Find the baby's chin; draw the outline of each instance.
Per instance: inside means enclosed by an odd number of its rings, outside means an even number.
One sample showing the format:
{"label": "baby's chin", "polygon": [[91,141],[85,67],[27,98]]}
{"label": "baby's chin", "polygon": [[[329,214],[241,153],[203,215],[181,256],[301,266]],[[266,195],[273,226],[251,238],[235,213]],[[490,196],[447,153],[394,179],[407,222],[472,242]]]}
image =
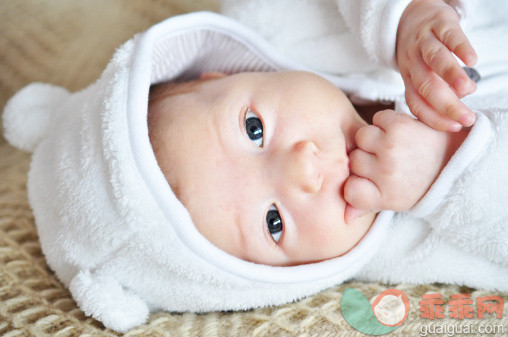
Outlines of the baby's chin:
{"label": "baby's chin", "polygon": [[348,223],[345,223],[346,228],[352,231],[349,233],[351,234],[352,242],[354,242],[348,250],[341,255],[347,254],[352,249],[358,245],[365,237],[366,235],[372,227],[378,213],[372,212],[363,215],[356,218]]}

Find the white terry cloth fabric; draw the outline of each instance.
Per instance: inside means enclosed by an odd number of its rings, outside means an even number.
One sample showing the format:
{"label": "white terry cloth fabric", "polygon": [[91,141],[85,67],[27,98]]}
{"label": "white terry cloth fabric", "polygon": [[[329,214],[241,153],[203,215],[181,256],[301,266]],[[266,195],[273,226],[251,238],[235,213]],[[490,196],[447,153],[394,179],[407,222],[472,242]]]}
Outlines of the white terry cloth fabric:
{"label": "white terry cloth fabric", "polygon": [[[69,289],[82,310],[114,330],[124,331],[145,321],[149,312],[157,310],[202,312],[217,310],[234,310],[286,303],[317,292],[350,278],[370,259],[384,239],[392,212],[383,212],[361,242],[344,256],[317,263],[291,267],[274,267],[246,262],[229,255],[209,243],[195,228],[186,210],[176,198],[158,166],[149,142],[146,116],[150,84],[181,78],[192,78],[205,71],[222,71],[228,73],[247,71],[269,71],[304,68],[280,55],[254,33],[231,20],[213,13],[194,13],[169,19],[136,36],[118,49],[98,81],[80,92],[70,93],[62,88],[40,83],[31,84],[17,93],[6,105],[3,116],[6,139],[15,146],[33,153],[28,180],[29,200],[34,212],[42,249],[49,265]],[[360,84],[332,78],[337,85],[350,86]]]}
{"label": "white terry cloth fabric", "polygon": [[[283,54],[307,67],[355,81],[361,81],[363,85],[354,88],[350,92],[370,100],[379,100],[394,101],[403,97],[403,83],[398,73],[390,68],[395,68],[395,45],[398,22],[403,11],[411,0],[322,0],[318,1],[308,0],[222,0],[221,12],[256,31]],[[379,85],[381,80],[384,85]]]}
{"label": "white terry cloth fabric", "polygon": [[[69,289],[82,310],[116,331],[124,331],[145,321],[149,312],[158,310],[203,312],[217,310],[234,310],[286,303],[317,292],[353,277],[377,255],[389,240],[388,231],[394,213],[387,211],[380,213],[372,227],[361,242],[344,256],[313,264],[288,267],[274,267],[246,262],[229,255],[209,243],[195,228],[187,212],[172,192],[157,164],[149,142],[146,118],[150,84],[181,78],[193,78],[205,71],[220,71],[231,73],[245,71],[310,70],[280,54],[256,34],[231,20],[212,13],[194,13],[169,19],[136,36],[119,48],[98,81],[81,91],[71,94],[64,89],[45,84],[35,83],[21,90],[8,102],[3,115],[5,136],[11,144],[33,153],[28,182],[29,197],[34,213],[43,251],[51,268]],[[316,72],[346,91],[360,88],[364,83],[356,79],[338,77]],[[469,275],[459,280],[463,284],[494,289],[506,290],[506,283],[482,282],[481,276],[473,279]],[[463,170],[477,158],[466,156],[457,166]],[[392,280],[402,279],[407,271],[394,269]],[[490,133],[481,133],[482,137],[471,138],[480,145]],[[373,269],[366,277],[377,278]]]}
{"label": "white terry cloth fabric", "polygon": [[[348,92],[356,97],[371,101],[392,101],[403,102],[404,94],[404,86],[400,75],[396,72],[395,51],[397,27],[403,12],[411,0],[277,0],[222,0],[222,13],[255,30],[284,55],[310,68],[352,80],[361,81],[361,86],[349,88]],[[461,24],[477,53],[479,62],[475,65],[483,79],[478,85],[477,95],[494,93],[508,81],[508,7],[508,2],[504,0],[449,0],[448,3],[455,8],[461,19]]]}

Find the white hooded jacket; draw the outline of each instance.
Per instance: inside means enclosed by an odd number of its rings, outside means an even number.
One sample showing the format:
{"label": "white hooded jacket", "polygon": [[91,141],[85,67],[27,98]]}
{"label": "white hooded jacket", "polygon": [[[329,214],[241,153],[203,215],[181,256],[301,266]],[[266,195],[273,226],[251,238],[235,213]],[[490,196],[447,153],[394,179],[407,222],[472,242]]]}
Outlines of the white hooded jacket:
{"label": "white hooded jacket", "polygon": [[[312,294],[353,277],[377,254],[386,241],[393,213],[389,211],[381,212],[363,240],[346,255],[318,263],[288,267],[274,267],[246,262],[229,255],[209,243],[195,228],[187,211],[176,198],[158,166],[149,142],[146,118],[150,84],[181,78],[194,78],[204,71],[222,71],[228,73],[247,71],[311,70],[285,57],[255,33],[231,20],[212,13],[195,13],[168,19],[137,35],[119,48],[98,81],[80,92],[70,93],[62,88],[36,82],[19,91],[6,105],[3,116],[5,136],[11,144],[33,153],[28,182],[29,201],[33,209],[42,248],[49,265],[69,289],[82,310],[116,331],[125,331],[145,321],[149,312],[158,310],[203,312],[217,310],[234,310],[286,303]],[[505,290],[506,268],[506,263],[496,279],[485,282],[480,278],[465,277],[459,281],[467,285]],[[317,72],[343,89],[360,87],[362,82]],[[475,148],[484,149],[493,129],[491,120],[481,118],[488,132],[479,131],[478,144]],[[464,169],[479,156],[474,150],[465,160],[458,160],[458,167]],[[492,262],[485,270],[492,273],[497,265]],[[376,278],[367,271],[361,276]]]}

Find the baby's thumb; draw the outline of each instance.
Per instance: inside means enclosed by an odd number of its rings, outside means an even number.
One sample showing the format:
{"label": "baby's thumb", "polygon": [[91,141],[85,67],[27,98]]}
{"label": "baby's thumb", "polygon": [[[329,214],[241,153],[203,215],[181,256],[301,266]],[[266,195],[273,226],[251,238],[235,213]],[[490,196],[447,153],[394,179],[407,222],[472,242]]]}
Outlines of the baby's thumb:
{"label": "baby's thumb", "polygon": [[345,222],[349,223],[356,218],[368,213],[368,211],[376,211],[380,209],[379,207],[381,199],[381,195],[376,185],[368,179],[357,176],[353,174],[346,180],[344,187],[344,198],[347,203],[344,216]]}

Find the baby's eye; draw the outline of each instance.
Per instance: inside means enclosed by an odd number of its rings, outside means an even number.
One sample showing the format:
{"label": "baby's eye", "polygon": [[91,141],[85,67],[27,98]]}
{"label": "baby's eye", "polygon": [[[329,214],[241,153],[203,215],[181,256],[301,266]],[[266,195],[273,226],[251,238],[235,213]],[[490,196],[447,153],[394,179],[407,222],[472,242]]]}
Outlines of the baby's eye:
{"label": "baby's eye", "polygon": [[280,239],[283,229],[283,223],[279,213],[275,205],[272,205],[267,213],[266,218],[266,223],[270,234],[275,242],[278,243]]}
{"label": "baby's eye", "polygon": [[247,112],[245,119],[245,126],[248,137],[259,147],[263,147],[263,126],[261,121],[256,114],[249,109]]}

